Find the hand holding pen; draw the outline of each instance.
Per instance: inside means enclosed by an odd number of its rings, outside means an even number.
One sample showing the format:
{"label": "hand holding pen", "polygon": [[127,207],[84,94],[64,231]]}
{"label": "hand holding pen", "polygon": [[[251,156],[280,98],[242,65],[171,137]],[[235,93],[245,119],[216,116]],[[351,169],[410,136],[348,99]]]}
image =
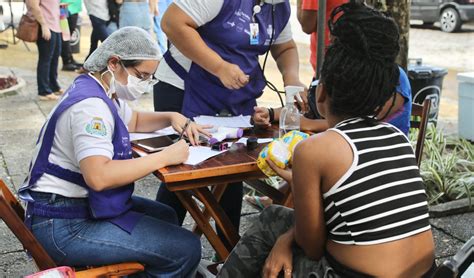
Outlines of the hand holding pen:
{"label": "hand holding pen", "polygon": [[189,125],[191,121],[192,120],[188,118],[180,134],[179,139],[179,140],[183,139],[183,136],[186,131],[186,130]]}
{"label": "hand holding pen", "polygon": [[177,113],[173,113],[171,117],[171,124],[173,128],[179,135],[179,140],[183,139],[184,136],[186,136],[191,144],[195,146],[199,144],[199,135],[201,134],[211,138],[211,134],[206,130],[213,126],[202,125],[196,124],[190,119],[185,117],[181,114]]}

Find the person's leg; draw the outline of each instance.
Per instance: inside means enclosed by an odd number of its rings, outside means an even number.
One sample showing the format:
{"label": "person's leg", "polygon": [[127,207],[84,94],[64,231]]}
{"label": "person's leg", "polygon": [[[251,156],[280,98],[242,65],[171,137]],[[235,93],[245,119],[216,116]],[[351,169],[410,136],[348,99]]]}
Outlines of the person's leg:
{"label": "person's leg", "polygon": [[245,233],[230,254],[217,277],[259,277],[263,266],[268,255],[279,236],[289,230],[294,224],[294,213],[292,209],[279,206],[270,206],[263,211],[256,220]]}
{"label": "person's leg", "polygon": [[[64,41],[62,42],[61,55],[63,63],[63,68],[65,64],[66,65],[72,64],[75,62],[74,61],[71,48],[70,41]],[[69,28],[70,34],[72,35],[77,26],[78,14],[71,14],[67,17]]]}
{"label": "person's leg", "polygon": [[61,43],[62,39],[61,37],[62,33],[51,32],[51,46],[53,49],[50,66],[49,73],[49,86],[53,92],[59,92],[61,88],[58,82],[58,66],[59,58],[61,51]]}
{"label": "person's leg", "polygon": [[52,90],[49,86],[49,75],[50,77],[49,71],[51,66],[51,62],[52,52],[54,50],[51,46],[51,41],[47,41],[42,38],[40,34],[38,39],[36,43],[38,48],[38,55],[37,74],[37,78],[38,94],[42,96],[48,95],[54,92]]}
{"label": "person's leg", "polygon": [[91,46],[90,50],[89,55],[96,49],[98,45],[98,41],[103,42],[109,35],[109,33],[107,29],[107,22],[103,20],[92,15],[90,15],[91,25],[92,23],[93,30],[91,34]]}
{"label": "person's leg", "polygon": [[184,95],[184,91],[172,85],[165,82],[160,81],[155,85],[153,89],[154,95],[154,107],[155,111],[168,111],[181,112]]}
{"label": "person's leg", "polygon": [[176,214],[174,210],[170,207],[166,205],[159,202],[144,198],[136,196],[132,196],[132,210],[143,213],[147,215],[155,218],[160,219],[174,225],[178,225],[178,219]]}
{"label": "person's leg", "polygon": [[[243,193],[243,185],[241,181],[236,183],[230,183],[227,187],[223,194],[219,203],[224,211],[227,215],[237,231],[239,231],[241,214]],[[225,237],[221,229],[217,227],[216,229],[219,237],[224,243],[229,250],[233,248],[225,239]]]}
{"label": "person's leg", "polygon": [[[33,220],[33,232],[43,246],[58,264],[74,266],[85,266],[106,265],[124,262],[139,262],[145,265],[146,274],[151,277],[190,277],[194,272],[200,260],[201,247],[199,238],[189,231],[170,223],[146,214],[140,220],[130,235],[117,226],[106,221],[79,219],[42,219],[35,216]],[[159,204],[150,206],[146,202],[141,204],[148,211],[155,209],[162,212],[170,209]],[[59,205],[64,207],[64,202]]]}
{"label": "person's leg", "polygon": [[90,48],[88,56],[87,55],[86,59],[97,49],[98,45],[98,40],[99,42],[98,36],[98,32],[99,32],[96,26],[98,25],[96,21],[97,19],[99,19],[92,15],[89,15],[90,21],[91,21],[92,29],[90,40]]}
{"label": "person's leg", "polygon": [[186,215],[186,210],[182,205],[175,193],[168,190],[165,183],[161,183],[158,190],[156,198],[156,201],[160,203],[164,204],[172,208],[175,212],[177,216],[178,222],[180,226],[182,225]]}
{"label": "person's leg", "polygon": [[155,31],[157,38],[158,44],[162,53],[164,54],[166,52],[167,48],[167,38],[165,34],[161,28],[161,22],[163,14],[165,13],[169,5],[168,1],[164,0],[158,2],[158,7],[159,15],[154,17],[154,21]]}

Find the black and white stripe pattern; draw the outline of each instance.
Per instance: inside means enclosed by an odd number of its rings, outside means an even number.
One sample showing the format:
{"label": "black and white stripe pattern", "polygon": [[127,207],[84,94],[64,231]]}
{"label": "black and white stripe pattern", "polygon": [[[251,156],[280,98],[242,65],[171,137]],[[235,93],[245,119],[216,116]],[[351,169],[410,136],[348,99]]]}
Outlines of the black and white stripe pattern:
{"label": "black and white stripe pattern", "polygon": [[323,194],[326,224],[330,239],[341,244],[370,245],[392,241],[404,238],[430,229],[426,193],[416,162],[413,149],[406,136],[391,125],[384,123],[377,123],[367,119],[357,118],[344,121],[331,130],[336,132],[343,136],[350,145],[354,154],[354,159],[350,168],[340,180],[327,192]]}

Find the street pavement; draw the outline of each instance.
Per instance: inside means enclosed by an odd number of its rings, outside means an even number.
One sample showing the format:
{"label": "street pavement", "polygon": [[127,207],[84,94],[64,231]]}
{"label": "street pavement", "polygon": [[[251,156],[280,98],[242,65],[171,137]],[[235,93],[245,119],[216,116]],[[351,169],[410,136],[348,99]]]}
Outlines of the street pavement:
{"label": "street pavement", "polygon": [[[14,73],[26,81],[26,87],[13,96],[0,96],[0,177],[14,190],[18,189],[26,175],[37,135],[46,117],[55,104],[54,102],[41,102],[37,100],[36,77],[35,73],[37,54],[35,44],[27,44],[31,51],[27,51],[26,46],[21,43],[16,45],[11,45],[7,50],[0,50],[0,75]],[[457,133],[457,90],[456,73],[474,69],[468,61],[463,61],[473,53],[463,48],[464,56],[455,54],[453,59],[445,65],[434,55],[429,55],[420,49],[424,44],[416,38],[428,39],[442,34],[433,30],[427,30],[413,29],[411,46],[416,49],[412,50],[419,57],[428,57],[427,62],[435,65],[446,66],[453,62],[457,66],[449,67],[449,73],[445,80],[440,115],[440,125],[449,133]],[[436,257],[438,262],[450,257],[474,234],[474,213],[465,213],[452,216],[431,219],[436,245]],[[35,265],[22,250],[22,247],[3,222],[0,221],[0,277],[18,277],[35,272]],[[154,199],[159,185],[158,181],[154,176],[150,175],[137,182],[136,194],[145,197]],[[308,83],[311,78],[311,68],[308,64],[308,45],[299,41],[301,79]],[[244,203],[240,233],[244,232],[259,212]],[[153,101],[152,94],[143,96],[138,102],[130,104],[137,109],[148,111],[153,111]],[[266,75],[281,89],[282,84],[277,72],[276,64],[269,59]],[[278,106],[278,98],[275,93],[266,91],[258,103],[263,106]],[[81,46],[81,54],[75,56],[79,60],[84,59],[88,46],[86,42],[91,28],[83,27],[83,42]],[[59,81],[64,88],[68,86],[77,74],[60,71]],[[467,30],[452,43],[459,43],[472,42],[474,31]],[[213,256],[213,251],[208,242],[203,238],[203,258],[209,259]],[[194,221],[188,216],[185,221],[185,228],[191,229]],[[3,33],[0,38],[10,40],[9,34]],[[457,47],[449,49],[457,53]],[[474,44],[466,45],[472,50]],[[424,34],[431,31],[431,37]],[[434,43],[430,43],[434,50]]]}

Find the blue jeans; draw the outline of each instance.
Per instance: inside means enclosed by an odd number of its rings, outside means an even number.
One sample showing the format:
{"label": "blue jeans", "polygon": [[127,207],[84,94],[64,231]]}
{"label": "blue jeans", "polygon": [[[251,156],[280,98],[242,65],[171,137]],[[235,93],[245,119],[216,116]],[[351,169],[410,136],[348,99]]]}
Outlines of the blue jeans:
{"label": "blue jeans", "polygon": [[133,26],[141,28],[148,32],[152,31],[151,30],[151,19],[150,10],[147,2],[124,2],[120,8],[119,29],[128,26]]}
{"label": "blue jeans", "polygon": [[38,53],[39,57],[37,67],[37,77],[38,95],[47,95],[60,90],[60,87],[57,80],[58,74],[58,63],[59,57],[61,53],[61,33],[58,33],[51,31],[51,36],[50,40],[44,40],[40,34],[38,39],[36,43],[38,48]]}
{"label": "blue jeans", "polygon": [[161,22],[163,14],[165,13],[168,7],[172,2],[172,0],[159,0],[158,3],[158,8],[159,14],[158,16],[154,16],[153,21],[154,19],[154,31],[156,35],[158,43],[160,50],[163,55],[166,51],[168,47],[167,42],[167,38],[163,31],[161,27]]}
{"label": "blue jeans", "polygon": [[91,41],[90,50],[88,56],[97,49],[99,40],[101,42],[103,42],[110,34],[107,28],[107,26],[108,22],[92,15],[89,15],[90,20],[93,28],[91,35]]}
{"label": "blue jeans", "polygon": [[[179,227],[176,215],[172,209],[165,205],[154,201],[134,196],[132,200],[134,210],[145,214],[139,221],[131,234],[126,232],[117,226],[106,221],[87,219],[52,219],[34,216],[32,222],[32,232],[53,259],[58,265],[81,266],[92,266],[105,265],[126,262],[139,262],[145,264],[146,277],[193,277],[201,256],[201,244],[199,238],[191,232]],[[68,198],[53,194],[32,192],[33,199],[37,202],[60,207],[87,205],[87,199],[81,198]]]}

